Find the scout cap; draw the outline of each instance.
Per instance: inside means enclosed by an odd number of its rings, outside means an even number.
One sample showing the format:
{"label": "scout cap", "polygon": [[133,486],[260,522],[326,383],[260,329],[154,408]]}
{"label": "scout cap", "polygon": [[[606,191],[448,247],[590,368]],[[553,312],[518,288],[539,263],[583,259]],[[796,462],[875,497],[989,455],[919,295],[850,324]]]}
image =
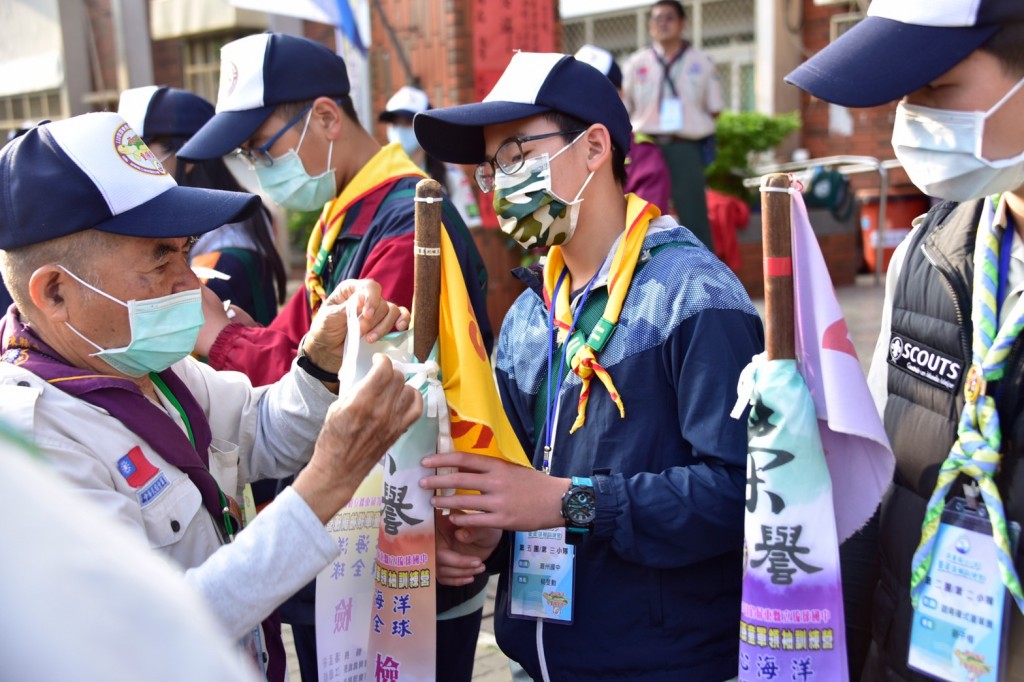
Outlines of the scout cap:
{"label": "scout cap", "polygon": [[144,238],[181,237],[204,233],[249,215],[259,204],[259,198],[249,194],[178,186],[138,135],[117,113],[90,113],[60,121],[42,123],[0,149],[0,249],[9,250],[91,229]]}
{"label": "scout cap", "polygon": [[552,111],[568,114],[589,124],[600,123],[608,127],[613,144],[624,154],[628,151],[631,141],[631,126],[627,112],[616,90],[605,75],[590,65],[564,54],[518,52],[513,57],[495,86],[482,102],[426,111],[418,114],[414,120],[414,129],[418,140],[428,155],[452,163],[475,164],[485,159],[484,126],[508,122]]}
{"label": "scout cap", "polygon": [[789,74],[784,80],[823,100],[849,107],[877,106],[900,98],[924,86],[953,67],[982,45],[1006,23],[1024,21],[1024,0],[874,0],[868,9],[867,17]]}
{"label": "scout cap", "polygon": [[178,157],[187,160],[202,160],[220,157],[236,149],[258,130],[280,104],[309,100],[323,96],[336,98],[349,94],[350,85],[346,67],[341,57],[319,43],[303,38],[277,33],[264,33],[245,37],[227,44],[221,50],[221,75],[215,115],[178,151]]}

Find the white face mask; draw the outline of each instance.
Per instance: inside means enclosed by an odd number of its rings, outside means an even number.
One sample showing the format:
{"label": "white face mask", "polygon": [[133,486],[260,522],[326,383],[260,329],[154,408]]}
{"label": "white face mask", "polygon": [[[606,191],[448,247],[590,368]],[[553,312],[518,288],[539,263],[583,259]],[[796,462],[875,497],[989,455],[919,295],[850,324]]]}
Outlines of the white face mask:
{"label": "white face mask", "polygon": [[965,201],[1015,189],[1024,184],[1024,151],[1010,158],[997,160],[987,160],[982,154],[986,120],[991,116],[1024,85],[1024,78],[987,111],[960,112],[927,107],[901,102],[897,108],[892,140],[895,155],[904,167],[913,183],[927,195],[949,200]]}

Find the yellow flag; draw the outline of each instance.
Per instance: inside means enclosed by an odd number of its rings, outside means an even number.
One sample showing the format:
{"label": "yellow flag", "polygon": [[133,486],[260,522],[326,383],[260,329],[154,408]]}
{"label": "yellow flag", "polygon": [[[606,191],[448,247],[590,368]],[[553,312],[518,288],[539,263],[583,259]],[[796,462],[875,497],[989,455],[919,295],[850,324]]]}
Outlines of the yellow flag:
{"label": "yellow flag", "polygon": [[439,362],[443,387],[450,412],[452,436],[456,450],[498,457],[523,466],[532,466],[509,422],[501,405],[489,360],[469,297],[457,257],[446,230],[441,229],[442,263],[438,344]]}

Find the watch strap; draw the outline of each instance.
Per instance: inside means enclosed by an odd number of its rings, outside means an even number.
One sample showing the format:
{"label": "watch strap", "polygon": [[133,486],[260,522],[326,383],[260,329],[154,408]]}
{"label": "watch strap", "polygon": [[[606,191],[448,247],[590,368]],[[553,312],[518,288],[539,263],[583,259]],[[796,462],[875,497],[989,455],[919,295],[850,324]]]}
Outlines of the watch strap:
{"label": "watch strap", "polygon": [[299,350],[296,361],[297,366],[314,378],[322,382],[334,383],[338,383],[338,376],[336,372],[331,372],[320,367],[314,363],[305,353],[300,342]]}
{"label": "watch strap", "polygon": [[565,502],[576,488],[588,488],[592,491],[594,487],[592,479],[588,477],[582,477],[572,476],[570,487],[563,499],[563,516],[566,522],[566,531],[567,529],[566,541],[571,544],[575,544],[575,540],[581,539],[589,534],[592,529],[592,523],[586,526],[582,526],[574,525],[570,519],[566,516],[564,506]]}

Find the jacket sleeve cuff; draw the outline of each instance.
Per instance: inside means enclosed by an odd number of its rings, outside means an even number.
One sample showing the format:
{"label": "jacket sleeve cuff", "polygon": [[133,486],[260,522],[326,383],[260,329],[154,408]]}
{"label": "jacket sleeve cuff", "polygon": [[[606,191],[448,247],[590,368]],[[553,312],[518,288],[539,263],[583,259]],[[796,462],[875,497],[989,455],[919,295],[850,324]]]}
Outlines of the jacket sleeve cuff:
{"label": "jacket sleeve cuff", "polygon": [[605,473],[601,474],[595,474],[590,477],[594,485],[596,512],[593,530],[593,537],[612,538],[619,523],[619,517],[621,513],[620,500],[625,497],[624,482],[622,477]]}
{"label": "jacket sleeve cuff", "polygon": [[245,327],[239,323],[230,323],[220,332],[211,347],[207,363],[215,369],[220,370],[225,369],[229,354],[234,341]]}

